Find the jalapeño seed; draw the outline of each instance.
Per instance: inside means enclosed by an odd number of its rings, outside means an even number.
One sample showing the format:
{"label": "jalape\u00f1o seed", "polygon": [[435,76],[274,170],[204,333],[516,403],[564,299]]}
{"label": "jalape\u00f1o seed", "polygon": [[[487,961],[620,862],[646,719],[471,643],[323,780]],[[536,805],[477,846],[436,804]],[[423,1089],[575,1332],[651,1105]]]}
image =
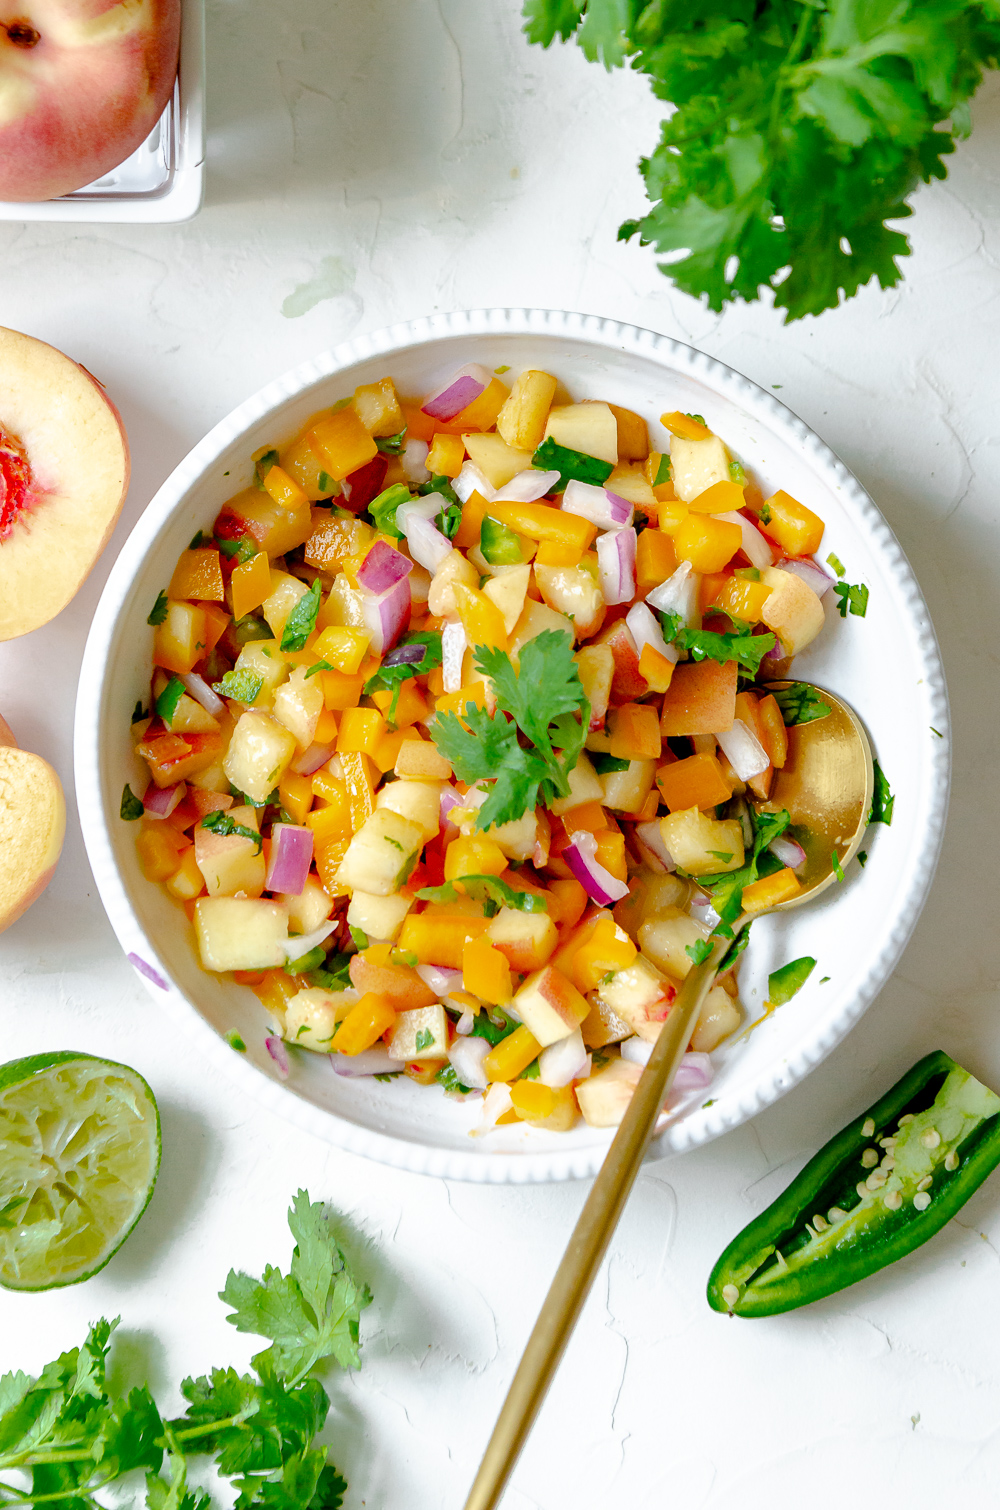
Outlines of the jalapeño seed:
{"label": "jalape\u00f1o seed", "polygon": [[872,1168],[879,1162],[878,1153],[874,1148],[868,1148],[863,1151],[861,1158],[861,1163],[864,1168]]}
{"label": "jalape\u00f1o seed", "polygon": [[931,1195],[926,1191],[919,1191],[913,1198],[913,1205],[915,1210],[919,1211],[923,1211],[927,1209],[931,1203]]}
{"label": "jalape\u00f1o seed", "polygon": [[875,1131],[875,1122],[873,1118],[869,1117],[864,1122],[861,1129],[862,1136],[866,1138],[872,1137]]}
{"label": "jalape\u00f1o seed", "polygon": [[920,1144],[926,1148],[931,1149],[938,1147],[941,1141],[940,1134],[935,1128],[931,1127],[926,1129],[920,1136]]}
{"label": "jalape\u00f1o seed", "polygon": [[722,1296],[727,1306],[732,1307],[739,1301],[739,1291],[738,1287],[732,1284],[727,1284],[722,1291]]}
{"label": "jalape\u00f1o seed", "polygon": [[883,1199],[885,1207],[891,1210],[897,1210],[901,1208],[902,1204],[902,1194],[897,1190],[887,1191]]}
{"label": "jalape\u00f1o seed", "polygon": [[929,1189],[933,1180],[933,1175],[928,1175],[921,1179],[917,1186],[917,1191],[921,1192]]}
{"label": "jalape\u00f1o seed", "polygon": [[959,1154],[955,1151],[949,1152],[944,1161],[944,1166],[947,1171],[952,1172],[959,1167]]}

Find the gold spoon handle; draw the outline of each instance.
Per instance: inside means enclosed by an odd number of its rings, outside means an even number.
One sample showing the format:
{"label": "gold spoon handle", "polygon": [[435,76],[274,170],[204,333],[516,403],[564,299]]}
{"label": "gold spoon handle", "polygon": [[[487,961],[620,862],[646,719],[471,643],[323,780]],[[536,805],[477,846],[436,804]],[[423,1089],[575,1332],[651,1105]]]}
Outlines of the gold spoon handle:
{"label": "gold spoon handle", "polygon": [[638,1173],[661,1108],[727,945],[719,940],[708,959],[692,968],[682,985],[580,1215],[510,1387],[465,1506],[465,1510],[494,1510],[525,1442],[619,1220]]}

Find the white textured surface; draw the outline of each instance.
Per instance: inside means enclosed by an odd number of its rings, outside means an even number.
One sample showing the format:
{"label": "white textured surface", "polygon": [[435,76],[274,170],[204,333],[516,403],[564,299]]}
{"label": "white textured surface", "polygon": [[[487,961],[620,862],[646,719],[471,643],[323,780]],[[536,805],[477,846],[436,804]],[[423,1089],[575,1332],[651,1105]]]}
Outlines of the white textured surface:
{"label": "white textured surface", "polygon": [[[956,1497],[992,1504],[998,1468],[998,1184],[989,1182],[935,1243],[868,1283],[787,1318],[742,1325],[713,1315],[702,1285],[716,1253],[819,1143],[924,1051],[939,1045],[998,1084],[995,753],[1000,727],[993,646],[1000,528],[995,502],[995,314],[1000,228],[996,158],[1000,91],[988,84],[948,182],[919,194],[906,286],[892,295],[868,291],[842,311],[786,329],[759,307],[715,317],[672,291],[642,249],[614,245],[615,225],[643,203],[633,160],[654,141],[657,110],[639,79],[605,75],[574,53],[526,49],[511,0],[255,3],[209,5],[209,165],[207,210],[189,226],[143,230],[2,225],[0,320],[57,343],[100,375],[120,404],[135,448],[133,491],[109,554],[70,610],[28,639],[0,647],[0,706],[25,744],[52,757],[70,787],[72,706],[82,642],[114,550],[168,472],[210,425],[274,374],[351,334],[440,309],[507,303],[574,307],[652,327],[696,344],[779,394],[835,448],[877,500],[915,568],[933,613],[949,677],[956,750],[951,818],[933,895],[894,979],[855,1031],[803,1085],[729,1137],[645,1172],[506,1503],[514,1510],[656,1510],[667,1501],[694,1510],[772,1510],[808,1495],[816,1510],[834,1510],[849,1482],[865,1502],[928,1510]],[[335,1386],[334,1456],[352,1478],[349,1509],[436,1510],[459,1506],[527,1329],[585,1192],[580,1184],[508,1189],[445,1184],[361,1162],[262,1112],[197,1063],[117,952],[72,824],[63,861],[46,897],[0,941],[1,1056],[73,1045],[133,1062],[159,1093],[167,1139],[160,1187],[138,1232],[100,1278],[79,1289],[41,1297],[0,1296],[0,1367],[34,1367],[74,1340],[90,1316],[121,1311],[130,1349],[170,1407],[181,1373],[249,1356],[253,1344],[227,1327],[214,1292],[233,1262],[251,1269],[288,1257],[283,1207],[300,1182],[342,1211],[350,1248],[378,1294],[365,1320],[365,1369]]]}

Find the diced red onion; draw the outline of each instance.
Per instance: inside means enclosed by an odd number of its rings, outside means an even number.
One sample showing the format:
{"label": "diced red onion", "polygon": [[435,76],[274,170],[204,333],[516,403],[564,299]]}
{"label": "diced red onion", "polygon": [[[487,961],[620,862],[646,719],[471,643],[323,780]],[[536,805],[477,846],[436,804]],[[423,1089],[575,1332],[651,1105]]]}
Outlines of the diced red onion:
{"label": "diced red onion", "polygon": [[714,1080],[714,1067],[708,1054],[695,1051],[691,1051],[684,1055],[674,1077],[672,1089],[680,1092],[706,1088]]}
{"label": "diced red onion", "polygon": [[579,1027],[574,1032],[543,1049],[539,1057],[539,1081],[553,1089],[563,1088],[579,1077],[586,1064],[588,1054]]}
{"label": "diced red onion", "polygon": [[782,864],[794,871],[806,861],[806,855],[804,848],[795,840],[783,835],[773,840],[769,847],[771,851]]}
{"label": "diced red onion", "polygon": [[811,558],[784,558],[779,563],[779,569],[798,577],[814,590],[821,599],[833,586],[835,579]]}
{"label": "diced red onion", "polygon": [[720,919],[710,897],[703,893],[697,893],[689,904],[689,911],[696,921],[710,931],[714,929]]}
{"label": "diced red onion", "polygon": [[331,1052],[329,1057],[332,1068],[339,1075],[345,1078],[361,1078],[399,1071],[399,1061],[391,1059],[386,1046],[379,1044],[352,1056],[337,1052]]}
{"label": "diced red onion", "polygon": [[477,492],[488,502],[495,501],[496,490],[479,467],[472,460],[467,460],[456,477],[452,479],[452,489],[463,504],[467,501],[473,492]]}
{"label": "diced red onion", "polygon": [[181,781],[169,787],[161,788],[151,785],[144,794],[143,801],[145,815],[152,819],[163,820],[171,815],[184,797],[187,789],[185,782]]}
{"label": "diced red onion", "polygon": [[463,972],[460,970],[426,964],[418,964],[415,968],[417,973],[430,990],[441,996],[447,995],[456,990],[462,989]]}
{"label": "diced red onion", "polygon": [[447,786],[442,790],[439,808],[440,821],[444,824],[449,821],[449,815],[453,808],[463,805],[465,800],[454,788]]}
{"label": "diced red onion", "polygon": [[689,562],[681,563],[669,578],[646,595],[646,602],[658,611],[679,614],[689,627],[695,624],[699,613],[699,597],[700,575],[694,572]]}
{"label": "diced red onion", "polygon": [[754,733],[746,723],[737,717],[730,730],[717,732],[713,735],[739,779],[746,782],[768,770],[771,761]]}
{"label": "diced red onion", "polygon": [[421,486],[429,480],[429,473],[425,464],[429,449],[428,442],[411,437],[405,444],[400,458],[403,469],[408,481],[415,486]]}
{"label": "diced red onion", "polygon": [[576,514],[595,524],[602,530],[614,531],[631,526],[633,517],[633,504],[604,488],[573,479],[568,482],[563,496],[562,507],[564,511]]}
{"label": "diced red onion", "polygon": [[388,652],[382,661],[382,666],[387,667],[416,664],[423,660],[426,653],[426,647],[422,644],[403,644]]}
{"label": "diced red onion", "polygon": [[[399,525],[404,531],[410,552],[415,562],[435,574],[443,562],[452,552],[452,544],[434,524],[430,519],[412,511],[407,511],[405,521],[399,520]],[[397,513],[404,513],[403,508]]]}
{"label": "diced red onion", "polygon": [[634,528],[625,528],[599,535],[596,542],[601,590],[608,606],[631,601],[636,591],[636,577],[635,572],[637,537]]}
{"label": "diced red onion", "polygon": [[503,1082],[494,1082],[484,1096],[480,1121],[471,1131],[471,1136],[483,1136],[494,1128],[499,1118],[513,1108],[509,1085]]}
{"label": "diced red onion", "polygon": [[620,1052],[622,1058],[630,1062],[642,1065],[646,1064],[651,1056],[654,1044],[637,1036],[621,1041]]}
{"label": "diced red onion", "polygon": [[287,1078],[290,1066],[286,1047],[282,1039],[269,1034],[264,1040],[266,1049],[274,1062],[282,1078]]}
{"label": "diced red onion", "polygon": [[369,631],[373,651],[380,655],[393,646],[409,623],[411,608],[411,594],[408,580],[404,577],[378,596],[364,591],[361,595],[361,606],[365,627]]}
{"label": "diced red onion", "polygon": [[300,959],[324,942],[335,930],[339,925],[337,920],[331,920],[324,923],[310,933],[301,935],[290,936],[282,945],[287,959],[294,960]]}
{"label": "diced red onion", "polygon": [[433,418],[447,421],[455,417],[475,399],[479,397],[492,380],[492,376],[482,365],[473,363],[462,368],[443,385],[424,400],[421,406],[422,412]]}
{"label": "diced red onion", "polygon": [[217,717],[226,711],[226,704],[197,673],[192,672],[179,676],[187,692],[212,716]]}
{"label": "diced red onion", "polygon": [[557,471],[549,471],[529,468],[517,474],[506,484],[497,491],[493,501],[508,501],[526,503],[535,502],[545,496],[559,481],[561,474]]}
{"label": "diced red onion", "polygon": [[659,820],[654,819],[637,825],[635,831],[640,841],[655,857],[660,862],[665,872],[673,872],[676,868],[676,863],[668,850],[663,838]]}
{"label": "diced red onion", "polygon": [[387,544],[385,540],[376,540],[357,572],[357,580],[360,587],[373,594],[380,594],[391,588],[407,576],[412,569],[412,563],[403,554]]}
{"label": "diced red onion", "polygon": [[776,642],[773,648],[762,657],[761,666],[763,667],[770,662],[772,669],[775,663],[783,661],[787,658],[787,654],[780,640],[776,636]]}
{"label": "diced red onion", "polygon": [[295,774],[304,775],[311,775],[329,760],[335,749],[335,744],[329,743],[313,743],[297,756],[291,764],[291,769]]}
{"label": "diced red onion", "polygon": [[382,491],[388,468],[388,457],[380,453],[352,473],[341,482],[340,489],[344,506],[356,514],[363,512]]}
{"label": "diced red onion", "polygon": [[584,887],[591,899],[602,906],[616,902],[628,894],[628,886],[610,873],[596,858],[597,846],[594,835],[585,831],[576,831],[571,836],[570,845],[562,851],[561,857],[570,867],[576,878]]}
{"label": "diced red onion", "polygon": [[448,1059],[460,1082],[474,1090],[488,1091],[490,1083],[482,1067],[483,1060],[490,1051],[491,1046],[485,1038],[477,1037],[458,1037],[448,1049]]}
{"label": "diced red onion", "polygon": [[466,1006],[455,1026],[455,1030],[457,1035],[464,1037],[471,1035],[475,1020],[475,1016],[470,1007]]}
{"label": "diced red onion", "polygon": [[736,524],[742,531],[742,550],[754,568],[763,569],[774,564],[774,553],[768,540],[742,512],[730,511],[713,516],[723,521]]}
{"label": "diced red onion", "polygon": [[666,642],[657,619],[645,603],[635,603],[624,620],[636,644],[637,651],[640,655],[647,644],[668,660],[675,663],[679,660],[679,653],[675,646]]}
{"label": "diced red onion", "polygon": [[265,890],[291,896],[301,896],[312,864],[314,835],[313,830],[303,826],[280,822],[273,825],[271,831],[271,849],[265,881]]}
{"label": "diced red onion", "polygon": [[461,689],[463,661],[468,644],[467,633],[461,621],[445,622],[442,631],[442,677],[443,689],[446,694],[457,692]]}

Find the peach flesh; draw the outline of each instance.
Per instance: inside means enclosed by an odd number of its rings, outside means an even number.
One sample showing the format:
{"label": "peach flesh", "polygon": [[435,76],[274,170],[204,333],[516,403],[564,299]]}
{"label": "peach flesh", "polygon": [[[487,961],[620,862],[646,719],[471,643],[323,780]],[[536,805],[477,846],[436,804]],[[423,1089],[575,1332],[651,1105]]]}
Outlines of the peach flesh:
{"label": "peach flesh", "polygon": [[26,912],[52,879],[62,847],[65,831],[65,803],[60,781],[52,767],[41,757],[18,748],[10,727],[0,717],[0,933]]}
{"label": "peach flesh", "polygon": [[6,538],[11,532],[27,501],[31,485],[31,471],[29,462],[17,440],[10,436],[0,426],[0,539]]}

